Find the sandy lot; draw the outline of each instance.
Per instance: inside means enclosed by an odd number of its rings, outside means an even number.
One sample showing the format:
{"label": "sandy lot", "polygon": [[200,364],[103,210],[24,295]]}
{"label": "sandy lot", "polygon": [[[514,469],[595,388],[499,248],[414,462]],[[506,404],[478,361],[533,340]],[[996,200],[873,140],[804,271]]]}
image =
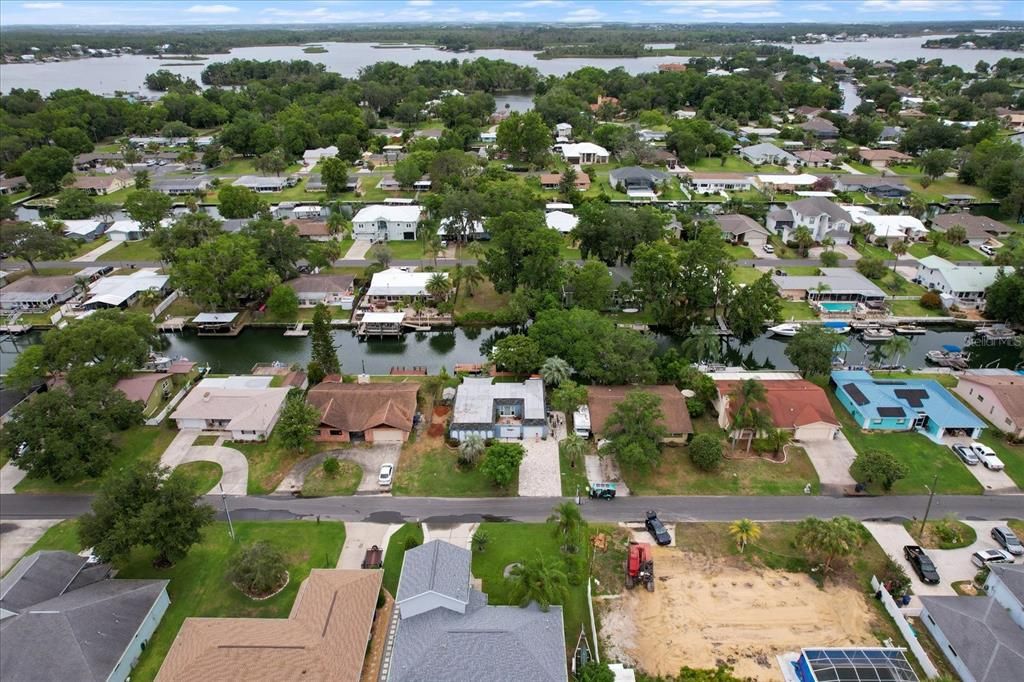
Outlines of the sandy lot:
{"label": "sandy lot", "polygon": [[807,646],[876,645],[870,626],[873,616],[863,594],[853,588],[832,586],[820,591],[807,575],[741,567],[731,561],[655,546],[656,591],[652,594],[637,588],[620,598],[604,599],[600,608],[602,650],[608,657],[631,663],[650,674],[675,674],[683,666],[711,669],[720,663],[732,665],[737,676],[765,680],[782,680],[775,655]]}

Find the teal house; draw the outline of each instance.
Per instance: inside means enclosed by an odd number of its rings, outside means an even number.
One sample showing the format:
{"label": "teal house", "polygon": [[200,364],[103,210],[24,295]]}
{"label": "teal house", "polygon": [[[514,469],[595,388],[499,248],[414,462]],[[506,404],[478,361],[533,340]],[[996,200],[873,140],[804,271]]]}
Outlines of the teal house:
{"label": "teal house", "polygon": [[837,371],[830,374],[839,400],[862,429],[874,431],[917,431],[937,443],[941,443],[943,437],[956,435],[978,438],[985,423],[935,380],[911,379],[888,380],[874,377],[864,371]]}

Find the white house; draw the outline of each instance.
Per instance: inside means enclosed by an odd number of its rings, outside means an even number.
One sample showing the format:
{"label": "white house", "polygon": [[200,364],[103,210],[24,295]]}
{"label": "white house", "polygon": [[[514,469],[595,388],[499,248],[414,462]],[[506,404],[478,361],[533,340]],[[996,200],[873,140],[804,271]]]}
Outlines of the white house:
{"label": "white house", "polygon": [[416,240],[421,210],[418,205],[389,205],[370,205],[360,210],[352,219],[353,235],[358,239],[367,239],[378,241]]}
{"label": "white house", "polygon": [[327,147],[311,149],[305,150],[303,154],[303,165],[307,167],[313,167],[323,159],[336,157],[339,151],[337,147],[332,145]]}
{"label": "white house", "polygon": [[298,277],[283,283],[296,293],[300,307],[312,307],[319,303],[323,303],[329,306],[339,306],[343,309],[351,309],[353,304],[353,283],[354,279],[352,275],[343,275],[311,274]]}
{"label": "white house", "polygon": [[572,125],[565,122],[557,123],[555,127],[557,137],[563,137],[568,139],[572,139]]}
{"label": "white house", "polygon": [[717,193],[723,191],[744,191],[753,188],[754,182],[752,177],[740,173],[720,172],[703,172],[691,175],[688,180],[689,185],[697,192],[701,194]]}
{"label": "white house", "polygon": [[572,231],[578,223],[578,218],[572,214],[559,210],[548,212],[545,216],[546,223],[549,228],[554,229],[563,234],[566,234]]}
{"label": "white house", "polygon": [[371,303],[382,303],[399,301],[406,298],[429,296],[426,289],[428,283],[433,276],[440,274],[447,277],[447,273],[425,272],[409,272],[401,268],[393,267],[374,274],[366,294],[367,301]]}
{"label": "white house", "polygon": [[938,291],[949,304],[955,304],[961,307],[978,307],[984,304],[985,291],[995,280],[1000,270],[1008,275],[1013,273],[1014,267],[1007,266],[956,265],[938,256],[931,255],[919,260],[917,267],[917,278],[924,287]]}
{"label": "white house", "polygon": [[781,235],[784,241],[790,240],[795,230],[802,226],[807,227],[817,243],[829,237],[838,245],[848,244],[851,236],[850,231],[853,219],[846,210],[826,198],[818,197],[811,197],[788,203],[786,209],[775,209],[767,215],[767,228]]}
{"label": "white house", "polygon": [[913,216],[907,215],[882,215],[873,209],[864,206],[842,205],[842,208],[850,214],[855,224],[870,224],[873,228],[872,241],[884,240],[889,245],[898,241],[916,241],[927,236],[928,230],[920,220]]}
{"label": "white house", "polygon": [[1002,565],[995,564],[991,567],[991,571],[985,585],[986,593],[1003,607],[1014,622],[1024,629],[1024,564]]}
{"label": "white house", "polygon": [[604,148],[599,145],[589,142],[580,142],[582,143],[566,144],[561,145],[561,152],[566,162],[575,165],[605,164],[609,162],[609,152]]}
{"label": "white house", "polygon": [[801,188],[808,189],[814,185],[819,180],[818,176],[804,173],[796,175],[782,174],[759,174],[754,176],[754,185],[761,189],[773,189],[777,191],[792,191]]}
{"label": "white house", "polygon": [[268,439],[282,412],[290,387],[269,387],[273,376],[236,376],[225,378],[210,378],[201,380],[181,402],[170,417],[176,421],[178,429],[194,429],[207,433],[224,436],[237,441],[263,441]]}
{"label": "white house", "polygon": [[102,278],[88,286],[88,296],[81,306],[86,309],[96,309],[118,307],[125,307],[135,302],[143,292],[148,291],[162,292],[166,289],[169,276],[160,274],[156,268],[148,268],[135,271],[129,275],[115,275]]}
{"label": "white house", "polygon": [[78,220],[66,220],[62,221],[64,228],[63,233],[68,237],[86,242],[92,241],[98,237],[103,233],[105,225],[103,222],[95,219],[80,219]]}
{"label": "white house", "polygon": [[769,143],[760,143],[743,148],[739,152],[740,156],[755,165],[794,165],[798,163],[797,157],[773,144]]}
{"label": "white house", "polygon": [[133,241],[142,239],[144,235],[143,229],[139,222],[132,220],[118,220],[108,226],[105,233],[111,241]]}

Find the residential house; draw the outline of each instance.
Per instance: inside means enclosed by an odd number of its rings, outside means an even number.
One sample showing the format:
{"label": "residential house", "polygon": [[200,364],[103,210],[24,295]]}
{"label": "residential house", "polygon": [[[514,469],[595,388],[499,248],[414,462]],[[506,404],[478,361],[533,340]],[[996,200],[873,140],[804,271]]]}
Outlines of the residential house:
{"label": "residential house", "polygon": [[402,190],[402,185],[390,174],[386,175],[382,176],[378,183],[377,188],[383,191],[388,191],[390,192]]}
{"label": "residential house", "polygon": [[413,182],[413,190],[419,192],[429,191],[432,187],[432,181],[429,174],[425,174],[420,179]]}
{"label": "residential house", "polygon": [[1009,266],[957,265],[935,255],[930,255],[919,260],[917,267],[917,280],[926,288],[938,291],[947,303],[965,307],[983,307],[986,289],[993,283],[1001,271],[1008,275],[1013,273],[1014,268]]}
{"label": "residential house", "polygon": [[572,125],[566,122],[560,122],[555,125],[555,131],[556,137],[572,139],[572,132],[573,128]]}
{"label": "residential house", "polygon": [[115,162],[124,162],[124,156],[119,152],[107,152],[103,153],[97,152],[90,152],[76,155],[73,161],[74,169],[80,171],[85,171],[102,166],[108,166]]}
{"label": "residential house", "polygon": [[295,183],[290,178],[277,176],[266,176],[244,175],[235,180],[232,184],[233,186],[244,187],[258,193],[271,193],[280,192]]}
{"label": "residential house", "polygon": [[806,190],[814,186],[820,180],[819,176],[804,173],[795,175],[787,174],[759,174],[754,176],[754,182],[755,186],[763,190],[768,190],[778,192],[794,192],[801,189]]}
{"label": "residential house", "polygon": [[105,277],[89,285],[87,296],[82,304],[83,309],[92,310],[107,308],[125,308],[136,302],[144,292],[152,291],[161,296],[166,292],[169,275],[160,274],[157,268],[144,268],[133,272],[128,275],[117,275]]}
{"label": "residential house", "polygon": [[13,194],[27,188],[28,184],[26,178],[23,176],[5,177],[0,177],[0,195],[8,195]]}
{"label": "residential house", "polygon": [[608,96],[598,95],[597,102],[589,105],[591,111],[596,113],[600,109],[602,105],[607,105],[611,107],[620,107],[620,102],[618,98]]}
{"label": "residential house", "polygon": [[960,374],[958,384],[953,389],[965,402],[997,428],[1016,440],[1024,440],[1024,375],[1008,369],[971,369]]}
{"label": "residential house", "polygon": [[[326,191],[326,185],[322,179],[322,175],[318,173],[310,173],[307,178],[304,188],[306,192],[321,192]],[[357,191],[360,186],[360,177],[353,175],[347,176],[345,191]]]}
{"label": "residential house", "polygon": [[395,603],[397,618],[390,660],[386,662],[388,682],[418,682],[428,680],[444,680],[448,682],[469,682],[509,680],[530,680],[534,682],[567,682],[568,676],[562,605],[553,605],[544,612],[535,603],[526,607],[489,605],[487,595],[474,587],[471,573],[472,553],[467,549],[439,540],[433,540],[405,552]]}
{"label": "residential house", "polygon": [[197,315],[191,321],[196,327],[198,336],[237,336],[243,328],[241,323],[243,319],[238,312],[208,313],[204,312]]}
{"label": "residential house", "polygon": [[405,299],[430,297],[426,287],[431,278],[437,274],[447,277],[447,273],[423,272],[410,272],[398,267],[392,267],[373,275],[362,304],[379,307],[399,302]]}
{"label": "residential house", "polygon": [[86,192],[92,195],[103,196],[135,185],[135,179],[133,173],[126,171],[120,171],[112,174],[98,175],[76,175],[72,187]]}
{"label": "residential house", "polygon": [[587,402],[591,420],[591,432],[603,437],[608,434],[607,420],[612,415],[619,403],[632,392],[639,391],[661,398],[659,406],[663,417],[656,422],[665,429],[664,441],[670,443],[683,443],[687,441],[693,430],[686,402],[679,390],[670,385],[630,385],[628,386],[587,386]]}
{"label": "residential house", "polygon": [[817,116],[829,110],[819,107],[814,107],[807,105],[803,105],[796,108],[793,113],[800,116],[803,116],[809,119]]}
{"label": "residential house", "polygon": [[788,203],[785,209],[774,209],[767,215],[767,228],[781,235],[784,241],[790,241],[796,229],[802,226],[809,229],[816,243],[830,237],[838,245],[848,244],[851,236],[850,230],[854,220],[845,209],[824,197],[811,197]]}
{"label": "residential house", "polygon": [[320,303],[330,306],[340,306],[344,309],[351,309],[354,295],[353,275],[307,274],[283,283],[296,293],[300,307],[313,307]]}
{"label": "residential house", "polygon": [[529,379],[521,383],[492,383],[491,378],[474,378],[466,377],[457,390],[450,430],[451,438],[460,441],[471,435],[477,435],[485,439],[497,438],[508,439],[538,439],[547,437],[548,431],[543,382],[540,378]]}
{"label": "residential house", "polygon": [[984,586],[987,594],[1004,608],[1016,624],[1024,629],[1024,564],[1003,565],[993,564]]}
{"label": "residential house", "polygon": [[687,69],[687,65],[683,63],[665,63],[657,65],[659,72],[685,72]]}
{"label": "residential house", "polygon": [[664,141],[667,136],[667,132],[663,131],[658,131],[647,129],[642,129],[637,131],[637,135],[640,140],[644,142],[657,142]]}
{"label": "residential house", "polygon": [[884,126],[879,136],[879,144],[895,144],[900,140],[904,132],[902,127],[898,126]]}
{"label": "residential house", "polygon": [[580,143],[562,144],[560,150],[563,157],[566,162],[572,165],[582,165],[605,164],[609,162],[609,152],[604,148],[599,145],[589,142],[582,142]]}
{"label": "residential house", "polygon": [[886,293],[870,280],[862,275],[853,268],[840,268],[819,268],[819,275],[773,275],[772,279],[779,289],[780,296],[790,300],[805,300],[821,302],[882,302],[886,297]]}
{"label": "residential house", "polygon": [[893,149],[875,149],[859,148],[858,155],[861,160],[876,169],[882,169],[887,167],[892,164],[907,163],[912,161],[913,157]]}
{"label": "residential house", "polygon": [[[314,220],[320,218],[325,217],[325,209],[321,206],[317,204],[300,204],[291,209],[291,214],[293,218],[303,220]],[[283,203],[281,207],[286,206]]]}
{"label": "residential house", "polygon": [[815,167],[827,167],[831,166],[835,159],[835,154],[826,150],[821,150],[814,149],[810,150],[802,150],[794,152],[794,154],[804,166]]}
{"label": "residential house", "polygon": [[270,387],[272,377],[256,376],[234,376],[225,378],[207,378],[200,381],[178,405],[170,418],[176,421],[178,429],[195,429],[210,434],[222,436],[235,441],[264,441],[268,439],[281,414],[290,388],[286,387]]}
{"label": "residential house", "polygon": [[837,139],[839,136],[839,130],[829,119],[815,117],[797,126],[806,132],[812,134],[816,139],[824,140]]}
{"label": "residential house", "polygon": [[[798,373],[784,372],[717,372],[713,375],[717,391],[717,396],[714,405],[718,415],[718,423],[724,430],[730,430],[739,406],[733,393],[746,380],[756,380],[765,390],[765,400],[759,406],[771,417],[773,426],[791,433],[796,441],[828,441],[833,439],[839,430],[840,424],[832,408],[827,395],[821,387],[804,379]],[[744,434],[732,434],[738,438]]]}
{"label": "residential house", "polygon": [[740,157],[755,165],[776,165],[785,166],[798,163],[798,158],[792,154],[771,143],[765,142],[742,148],[739,152]]}
{"label": "residential house", "polygon": [[[539,176],[540,182],[542,189],[558,191],[562,178],[561,173],[546,173]],[[574,187],[579,191],[584,192],[590,189],[591,185],[590,176],[582,172],[577,172],[575,176]]]}
{"label": "residential house", "polygon": [[835,177],[835,191],[844,192],[862,192],[884,198],[901,198],[910,194],[911,190],[902,181],[888,177],[883,177],[864,175],[843,175]]}
{"label": "residential house", "polygon": [[672,172],[679,170],[678,163],[678,159],[676,155],[667,149],[660,147],[648,147],[648,152],[654,162],[663,165]]}
{"label": "residential house", "polygon": [[336,157],[339,151],[337,147],[332,145],[332,146],[310,149],[305,150],[303,154],[303,165],[307,167],[312,167],[320,163],[323,159]]}
{"label": "residential house", "polygon": [[431,139],[438,140],[443,136],[444,130],[443,128],[430,128],[418,130],[413,133],[413,137],[421,139]]}
{"label": "residential house", "polygon": [[204,193],[210,189],[212,184],[211,178],[207,176],[199,176],[188,178],[169,178],[165,177],[153,181],[151,185],[153,190],[172,196],[192,195]]}
{"label": "residential house", "polygon": [[992,238],[1005,238],[1014,232],[1009,226],[985,216],[981,216],[963,212],[938,214],[931,219],[931,228],[938,232],[944,233],[951,227],[958,225],[963,227],[966,232],[965,242],[974,247],[984,244]]}
{"label": "residential house", "polygon": [[300,237],[306,240],[311,241],[324,242],[333,240],[337,237],[331,234],[328,224],[324,221],[320,220],[298,219],[285,219],[285,223],[296,228]]}
{"label": "residential house", "polygon": [[140,223],[134,220],[116,220],[107,227],[105,233],[111,241],[136,241],[145,238],[145,233]]}
{"label": "residential house", "polygon": [[684,109],[675,110],[672,114],[675,119],[680,120],[686,120],[693,119],[697,117],[697,113],[696,109],[690,108],[682,108]]}
{"label": "residential house", "polygon": [[739,129],[745,136],[755,136],[769,138],[779,135],[781,131],[779,129],[770,127],[742,126]]}
{"label": "residential house", "polygon": [[486,230],[484,221],[476,219],[470,220],[468,213],[463,213],[460,221],[451,216],[440,219],[437,234],[444,240],[454,241],[465,240],[484,241],[490,239],[490,235]]}
{"label": "residential house", "polygon": [[378,442],[401,443],[407,440],[414,425],[414,419],[417,409],[418,382],[394,383],[342,383],[341,377],[329,377],[309,390],[306,397],[307,402],[319,411],[320,421],[315,440],[327,442]]}
{"label": "residential house", "polygon": [[27,389],[23,390],[4,385],[4,381],[0,380],[0,428],[12,419],[14,410],[21,404],[29,399],[34,395],[42,390],[45,386],[44,382],[38,381]]}
{"label": "residential house", "polygon": [[972,438],[978,437],[985,427],[983,422],[936,381],[910,378],[898,380],[876,379],[865,371],[832,371],[831,379],[837,397],[861,429],[873,431],[915,431],[941,445],[944,436],[965,435]]}
{"label": "residential house", "polygon": [[690,175],[687,181],[694,191],[700,194],[711,194],[726,191],[745,191],[754,188],[754,181],[752,177],[746,174],[726,172],[698,172]]}
{"label": "residential house", "polygon": [[231,680],[335,680],[339,682],[358,682],[361,678],[384,573],[378,570],[313,568],[300,586],[288,618],[230,618],[192,617],[186,618],[168,652],[156,677],[157,682],[190,682],[197,680],[224,682]]}
{"label": "residential house", "polygon": [[906,656],[906,649],[901,647],[828,647],[824,648],[803,648],[799,653],[791,652],[776,657],[782,667],[782,678],[788,682],[865,682],[872,680],[890,682],[920,682],[917,674]]}
{"label": "residential house", "polygon": [[418,205],[371,205],[363,208],[352,218],[353,234],[356,239],[368,239],[372,241],[383,241],[412,240],[416,239],[421,210]]}
{"label": "residential house", "polygon": [[160,622],[170,603],[166,580],[140,580],[114,579],[111,566],[64,551],[38,551],[22,558],[0,582],[0,657],[3,661],[1,676],[4,680],[74,680],[78,682],[125,682]]}
{"label": "residential house", "polygon": [[744,244],[756,249],[763,247],[768,241],[770,233],[767,229],[748,216],[741,214],[722,214],[714,217],[722,232],[722,237],[731,243]]}
{"label": "residential house", "polygon": [[842,206],[853,218],[854,224],[861,225],[867,224],[873,228],[869,237],[872,242],[878,244],[884,243],[888,247],[898,241],[912,242],[925,238],[929,231],[918,218],[908,215],[882,215],[873,209],[864,206],[848,205]]}
{"label": "residential house", "polygon": [[187,361],[177,361],[171,363],[165,371],[138,372],[117,381],[114,385],[114,389],[119,391],[130,401],[142,402],[144,406],[151,402],[158,404],[161,398],[168,399],[172,396],[174,388],[174,375],[187,375],[195,369],[196,363]]}
{"label": "residential house", "polygon": [[29,275],[20,278],[6,285],[0,294],[0,310],[48,310],[53,307],[69,300],[75,296],[78,290],[77,277],[73,276],[39,276]]}
{"label": "residential house", "polygon": [[578,218],[572,214],[559,210],[547,212],[545,218],[546,223],[549,228],[554,229],[563,234],[568,234],[578,225]]}
{"label": "residential house", "polygon": [[377,137],[382,136],[388,138],[389,141],[401,141],[404,131],[400,128],[371,129],[370,132],[372,136]]}
{"label": "residential house", "polygon": [[993,597],[959,596],[922,596],[920,620],[962,682],[1001,682],[1018,679],[1024,666],[1024,628],[1012,619],[1006,607]]}
{"label": "residential house", "polygon": [[76,220],[62,220],[63,227],[64,236],[84,242],[90,242],[102,235],[106,227],[105,222],[95,219],[80,219]]}
{"label": "residential house", "polygon": [[608,176],[609,185],[614,189],[624,192],[631,197],[637,197],[642,196],[653,197],[662,184],[668,181],[669,175],[661,171],[635,166],[613,169]]}

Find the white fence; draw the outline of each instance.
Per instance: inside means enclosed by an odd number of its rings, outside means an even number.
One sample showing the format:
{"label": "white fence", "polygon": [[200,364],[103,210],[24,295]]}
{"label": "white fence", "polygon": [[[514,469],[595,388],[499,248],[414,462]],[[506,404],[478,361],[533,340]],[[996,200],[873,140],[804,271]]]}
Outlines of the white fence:
{"label": "white fence", "polygon": [[172,304],[179,298],[179,291],[175,290],[156,306],[152,314],[151,319],[155,319],[167,309]]}
{"label": "white fence", "polygon": [[930,680],[939,677],[939,672],[918,640],[915,632],[906,619],[903,612],[894,599],[876,577],[872,576],[871,583],[874,590],[881,593],[881,601],[885,609],[894,621],[907,642],[911,651],[917,660],[925,674]]}

